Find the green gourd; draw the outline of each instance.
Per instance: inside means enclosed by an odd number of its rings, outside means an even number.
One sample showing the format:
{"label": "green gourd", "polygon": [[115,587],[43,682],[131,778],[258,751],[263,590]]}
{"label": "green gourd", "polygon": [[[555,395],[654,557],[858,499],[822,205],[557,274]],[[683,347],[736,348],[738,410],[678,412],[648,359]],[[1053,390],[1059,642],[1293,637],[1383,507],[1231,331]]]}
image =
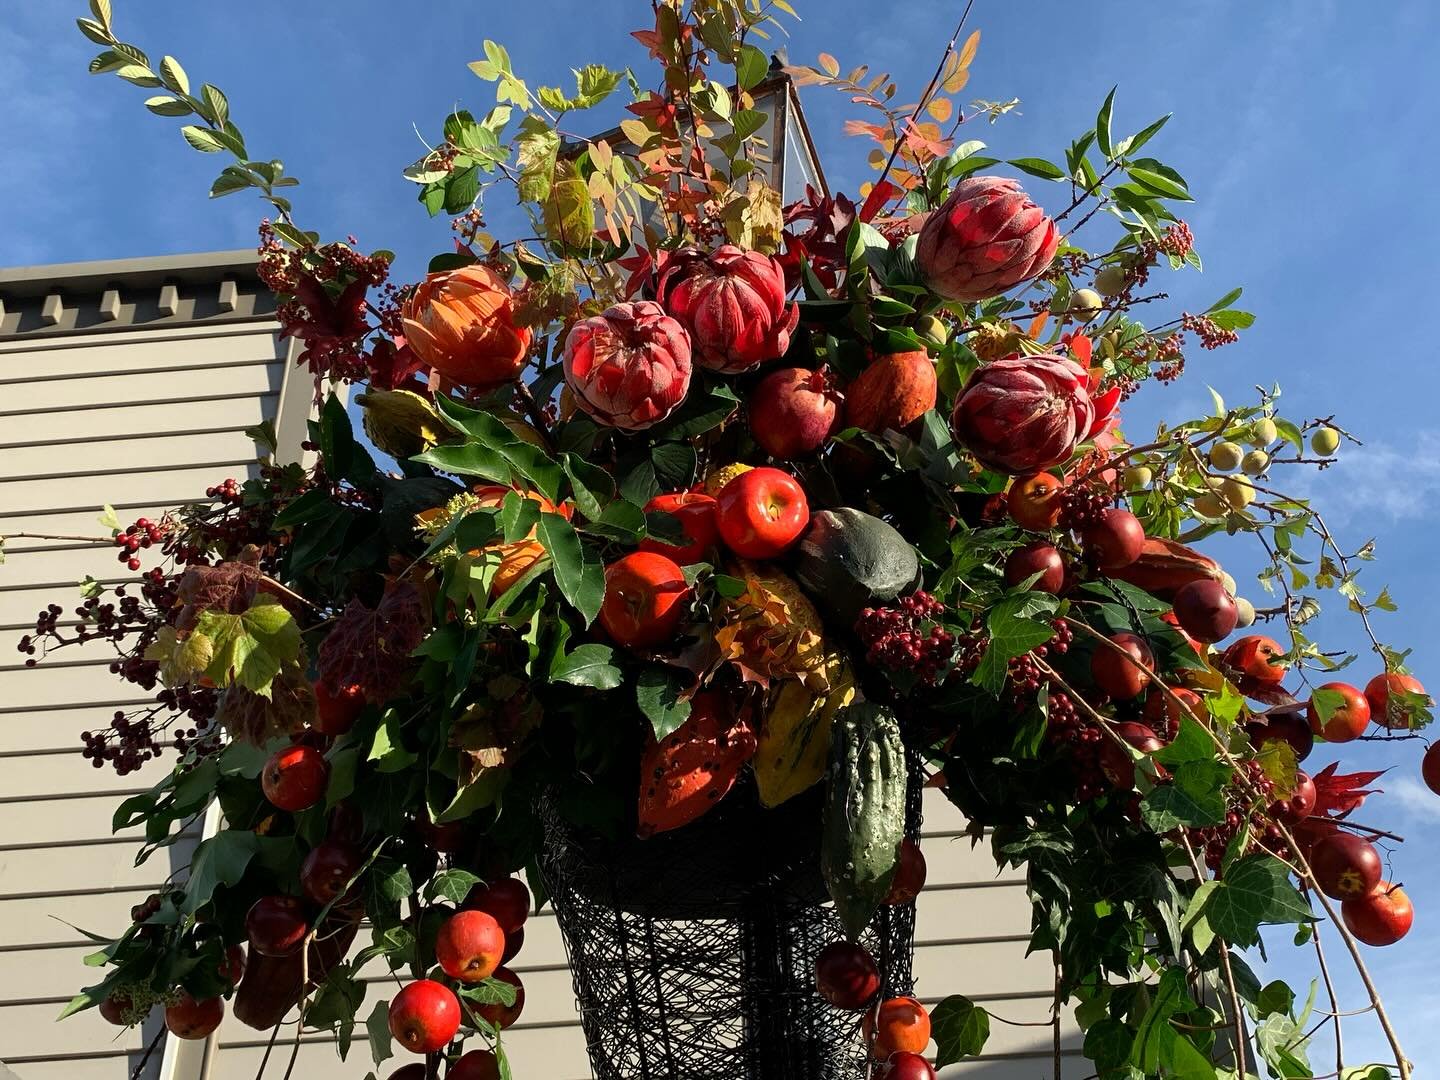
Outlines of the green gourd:
{"label": "green gourd", "polygon": [[888,892],[897,864],[899,847],[904,836],[907,775],[906,759],[897,720],[888,708],[869,702],[855,702],[839,712],[833,722],[827,798],[825,802],[821,858],[825,883],[849,937],[859,937]]}

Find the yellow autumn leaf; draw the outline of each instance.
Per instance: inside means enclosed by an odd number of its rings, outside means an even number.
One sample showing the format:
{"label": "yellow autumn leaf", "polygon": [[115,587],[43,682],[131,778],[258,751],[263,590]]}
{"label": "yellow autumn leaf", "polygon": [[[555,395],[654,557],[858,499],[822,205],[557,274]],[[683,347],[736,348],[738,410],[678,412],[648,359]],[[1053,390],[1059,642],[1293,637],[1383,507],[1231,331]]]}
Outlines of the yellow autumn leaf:
{"label": "yellow autumn leaf", "polygon": [[928,102],[927,111],[932,118],[940,123],[947,123],[953,114],[953,103],[948,97],[938,97]]}
{"label": "yellow autumn leaf", "polygon": [[762,804],[772,808],[809,789],[823,777],[828,764],[831,727],[834,715],[854,699],[855,689],[852,673],[838,653],[828,653],[823,666],[831,689],[820,693],[811,692],[799,680],[788,680],[782,684],[764,720],[753,765]]}
{"label": "yellow autumn leaf", "polygon": [[959,52],[959,67],[964,70],[972,63],[976,55],[981,35],[981,31],[977,29],[970,34]]}
{"label": "yellow autumn leaf", "polygon": [[822,70],[828,75],[833,78],[838,76],[840,69],[838,60],[830,54],[823,52],[819,54],[818,62]]}
{"label": "yellow autumn leaf", "polygon": [[170,626],[164,626],[158,631],[155,639],[145,650],[144,659],[159,663],[158,673],[163,684],[168,687],[173,687],[193,681],[210,663],[213,657],[213,642],[204,634],[192,631],[183,639],[179,638],[175,629]]}

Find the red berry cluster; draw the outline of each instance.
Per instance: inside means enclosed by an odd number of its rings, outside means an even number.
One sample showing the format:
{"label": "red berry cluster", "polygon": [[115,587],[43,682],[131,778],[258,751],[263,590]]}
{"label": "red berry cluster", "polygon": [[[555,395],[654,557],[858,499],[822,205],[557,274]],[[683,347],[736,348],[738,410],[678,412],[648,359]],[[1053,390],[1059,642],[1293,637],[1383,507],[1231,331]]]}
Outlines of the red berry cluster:
{"label": "red berry cluster", "polygon": [[[1275,793],[1275,784],[1266,774],[1258,761],[1242,762],[1246,782],[1243,788],[1238,784],[1232,784],[1228,794],[1229,807],[1224,824],[1186,830],[1192,843],[1202,851],[1206,865],[1213,871],[1219,871],[1228,846],[1247,824],[1253,841],[1271,852],[1283,856],[1287,849],[1282,833],[1268,810]],[[1247,793],[1259,794],[1259,802],[1257,806],[1252,795]]]}
{"label": "red berry cluster", "polygon": [[1092,801],[1114,790],[1102,767],[1102,749],[1107,736],[1099,725],[1083,715],[1065,692],[1051,692],[1048,703],[1047,740],[1052,749],[1064,753],[1069,763],[1075,786],[1076,802]]}
{"label": "red berry cluster", "polygon": [[1159,245],[1160,250],[1179,259],[1184,259],[1193,251],[1194,241],[1193,233],[1187,223],[1182,220],[1174,223],[1167,229]]}
{"label": "red berry cluster", "polygon": [[1236,331],[1222,328],[1208,316],[1185,313],[1182,316],[1182,329],[1196,335],[1204,349],[1211,350],[1233,343],[1239,339]]}
{"label": "red berry cluster", "polygon": [[113,541],[116,547],[120,548],[117,558],[131,570],[136,571],[141,570],[141,562],[137,555],[139,551],[164,542],[170,531],[170,526],[163,521],[158,523],[143,517],[115,536]]}
{"label": "red berry cluster", "polygon": [[1104,512],[1114,504],[1114,494],[1108,486],[1099,483],[1070,484],[1062,490],[1059,499],[1061,508],[1059,521],[1063,528],[1078,531],[1099,523]]}
{"label": "red berry cluster", "polygon": [[1052,624],[1055,634],[1048,642],[1010,661],[1008,674],[1011,692],[1017,697],[1024,698],[1036,695],[1046,680],[1037,661],[1045,659],[1052,654],[1063,655],[1067,652],[1073,639],[1073,631],[1064,619],[1056,619]]}
{"label": "red berry cluster", "polygon": [[899,599],[895,606],[863,609],[854,628],[866,650],[867,662],[893,672],[911,672],[923,685],[936,686],[952,666],[957,654],[957,636],[938,622],[948,611],[944,605],[923,590]]}

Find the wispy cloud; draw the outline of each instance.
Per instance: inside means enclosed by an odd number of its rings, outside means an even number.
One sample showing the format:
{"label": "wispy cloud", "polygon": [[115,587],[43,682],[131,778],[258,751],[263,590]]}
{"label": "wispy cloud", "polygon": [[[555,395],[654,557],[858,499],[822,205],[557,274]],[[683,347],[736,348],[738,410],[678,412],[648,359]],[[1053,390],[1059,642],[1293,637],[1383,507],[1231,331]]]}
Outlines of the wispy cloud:
{"label": "wispy cloud", "polygon": [[1433,519],[1440,504],[1440,475],[1433,466],[1440,457],[1440,429],[1423,429],[1410,434],[1403,445],[1382,441],[1370,442],[1358,447],[1348,443],[1341,447],[1336,464],[1327,468],[1323,474],[1303,473],[1289,478],[1287,489],[1305,498],[1314,493],[1336,523],[1379,518],[1390,524]]}
{"label": "wispy cloud", "polygon": [[1387,805],[1402,813],[1409,819],[1426,824],[1440,823],[1440,796],[1412,777],[1385,778],[1385,794]]}

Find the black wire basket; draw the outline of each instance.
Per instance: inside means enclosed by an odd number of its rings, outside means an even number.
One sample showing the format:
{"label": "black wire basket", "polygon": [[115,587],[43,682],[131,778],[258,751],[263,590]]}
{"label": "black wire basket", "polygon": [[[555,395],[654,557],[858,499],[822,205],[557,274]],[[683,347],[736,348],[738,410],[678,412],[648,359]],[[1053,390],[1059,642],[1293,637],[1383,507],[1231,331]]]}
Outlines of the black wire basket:
{"label": "black wire basket", "polygon": [[[569,958],[595,1080],[860,1080],[869,1074],[859,1031],[860,1015],[831,1007],[816,993],[813,964],[822,947],[845,936],[839,919],[827,901],[819,861],[822,785],[770,811],[760,805],[752,782],[743,779],[713,811],[686,827],[645,839],[611,840],[572,825],[550,806],[546,808],[545,874]],[[882,907],[862,939],[881,969],[885,996],[911,993],[915,907],[910,904]],[[920,823],[920,784],[912,782],[907,811],[907,832],[916,837]]]}

